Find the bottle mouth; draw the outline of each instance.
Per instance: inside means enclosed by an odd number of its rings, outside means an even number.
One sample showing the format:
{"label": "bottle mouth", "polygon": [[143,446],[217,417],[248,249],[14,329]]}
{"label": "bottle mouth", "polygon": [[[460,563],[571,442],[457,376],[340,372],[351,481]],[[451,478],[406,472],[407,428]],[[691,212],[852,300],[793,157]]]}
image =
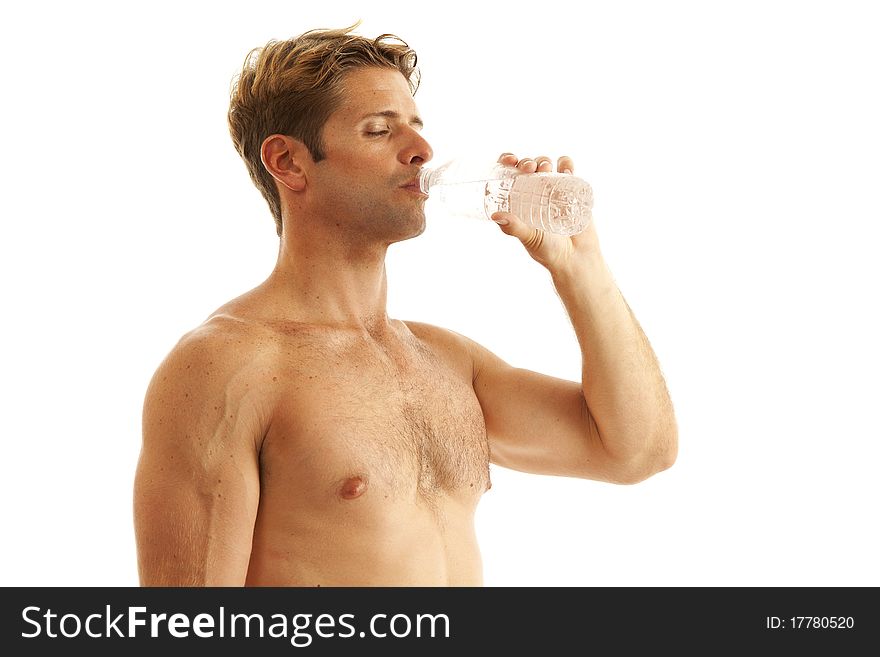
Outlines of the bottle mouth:
{"label": "bottle mouth", "polygon": [[419,171],[418,178],[419,188],[421,192],[427,195],[429,190],[430,182],[430,169],[426,167],[422,167]]}

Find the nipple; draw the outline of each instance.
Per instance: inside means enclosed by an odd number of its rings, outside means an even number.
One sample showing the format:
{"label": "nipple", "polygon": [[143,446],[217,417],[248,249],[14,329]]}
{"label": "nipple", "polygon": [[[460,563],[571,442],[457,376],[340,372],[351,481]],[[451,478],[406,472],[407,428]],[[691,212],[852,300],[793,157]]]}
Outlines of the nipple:
{"label": "nipple", "polygon": [[359,476],[346,478],[343,482],[340,489],[340,496],[344,499],[354,499],[361,496],[366,491],[367,483],[365,479]]}

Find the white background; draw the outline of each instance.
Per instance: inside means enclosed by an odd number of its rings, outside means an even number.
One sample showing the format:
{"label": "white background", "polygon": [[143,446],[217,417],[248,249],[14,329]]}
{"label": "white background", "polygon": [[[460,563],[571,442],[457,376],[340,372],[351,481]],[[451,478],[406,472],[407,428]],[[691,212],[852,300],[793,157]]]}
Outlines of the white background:
{"label": "white background", "polygon": [[[225,123],[230,82],[250,48],[319,27],[343,27],[361,18],[363,34],[397,33],[418,51],[423,80],[416,98],[438,160],[467,150],[575,157],[576,172],[594,185],[596,224],[609,265],[660,358],[680,424],[680,456],[674,468],[632,487],[495,470],[477,517],[487,585],[730,586],[879,585],[878,492],[878,242],[880,25],[869,2],[299,2],[287,2],[5,3],[0,20],[2,147],[0,269],[2,284],[2,444],[0,582],[4,585],[137,585],[130,491],[140,444],[140,410],[149,376],[179,337],[227,300],[262,282],[275,262],[277,244],[272,217],[232,146]],[[388,251],[390,315],[439,324],[474,338],[513,364],[568,378],[579,378],[579,351],[548,275],[492,223],[430,216],[427,232]]]}

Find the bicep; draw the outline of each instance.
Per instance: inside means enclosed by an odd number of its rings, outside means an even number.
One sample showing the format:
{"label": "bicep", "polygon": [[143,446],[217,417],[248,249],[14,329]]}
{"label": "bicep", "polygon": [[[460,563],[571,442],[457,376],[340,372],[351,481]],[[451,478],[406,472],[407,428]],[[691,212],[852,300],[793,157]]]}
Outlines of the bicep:
{"label": "bicep", "polygon": [[140,579],[144,586],[187,586],[242,585],[245,581],[259,496],[258,456],[250,433],[253,427],[244,408],[214,387],[160,369],[150,386],[144,404],[142,448],[136,472],[134,490],[134,517]]}
{"label": "bicep", "polygon": [[559,378],[512,366],[476,343],[472,343],[470,348],[474,363],[474,389],[484,412],[492,463],[524,472],[604,480],[608,479],[613,465],[604,448],[594,419],[588,409],[580,383]]}
{"label": "bicep", "polygon": [[585,401],[581,384],[512,366],[476,342],[458,333],[424,324],[409,322],[409,326],[418,335],[427,340],[452,363],[470,377],[485,420],[491,463],[524,472],[612,481],[619,480],[619,466],[604,448],[597,425]]}

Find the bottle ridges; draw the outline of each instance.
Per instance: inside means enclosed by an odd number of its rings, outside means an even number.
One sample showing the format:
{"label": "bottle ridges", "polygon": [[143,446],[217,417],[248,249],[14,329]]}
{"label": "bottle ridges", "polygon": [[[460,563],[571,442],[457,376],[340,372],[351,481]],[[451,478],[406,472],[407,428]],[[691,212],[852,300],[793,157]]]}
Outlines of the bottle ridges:
{"label": "bottle ridges", "polygon": [[593,198],[590,186],[582,180],[569,175],[546,173],[520,175],[508,180],[491,181],[487,184],[485,204],[487,216],[497,211],[511,212],[531,226],[556,234],[573,235],[585,229],[591,219]]}

